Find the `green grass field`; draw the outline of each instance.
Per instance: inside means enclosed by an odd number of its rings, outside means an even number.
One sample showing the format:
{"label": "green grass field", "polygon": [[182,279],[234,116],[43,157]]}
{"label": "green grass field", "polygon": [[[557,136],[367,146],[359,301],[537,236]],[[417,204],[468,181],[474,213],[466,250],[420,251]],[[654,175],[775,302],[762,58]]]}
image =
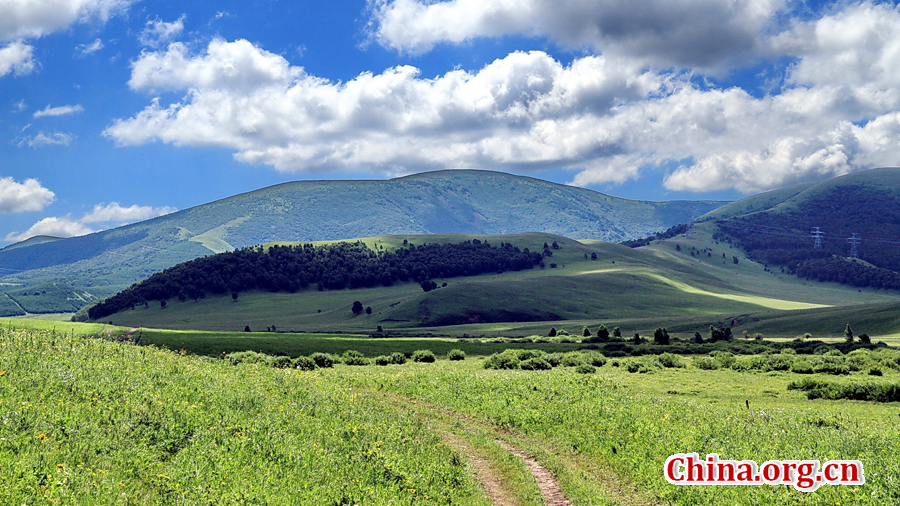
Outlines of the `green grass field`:
{"label": "green grass field", "polygon": [[[900,403],[808,400],[803,392],[787,389],[788,383],[802,377],[841,382],[899,382],[900,352],[894,350],[862,351],[834,359],[858,365],[849,376],[697,369],[700,357],[682,359],[685,368],[650,368],[648,373],[630,373],[630,364],[650,363],[655,357],[610,359],[593,374],[577,374],[574,367],[559,366],[549,371],[484,370],[482,358],[385,366],[347,366],[304,371],[245,364],[87,337],[92,334],[113,335],[121,329],[75,324],[53,333],[44,321],[4,320],[0,332],[0,497],[3,503],[126,504],[490,504],[483,480],[493,480],[510,490],[512,504],[541,504],[538,486],[523,463],[505,449],[509,443],[531,455],[557,477],[561,492],[575,504],[890,504],[900,500],[895,482],[900,476],[900,434],[896,420]],[[673,486],[663,480],[662,466],[666,456],[679,452],[716,453],[729,459],[855,459],[864,463],[865,486],[827,486],[807,494],[786,486]],[[871,364],[889,364],[878,379],[866,374]],[[393,351],[398,342],[371,338],[385,352]],[[315,336],[319,339],[355,341],[355,337]],[[737,357],[737,362],[750,364],[756,357]]]}

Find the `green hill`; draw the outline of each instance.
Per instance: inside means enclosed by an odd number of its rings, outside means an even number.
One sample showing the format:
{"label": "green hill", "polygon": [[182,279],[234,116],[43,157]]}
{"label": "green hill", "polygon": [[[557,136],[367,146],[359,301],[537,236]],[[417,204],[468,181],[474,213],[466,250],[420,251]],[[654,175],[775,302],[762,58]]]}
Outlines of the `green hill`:
{"label": "green hill", "polygon": [[[720,206],[723,202],[643,202],[614,198],[590,190],[492,171],[453,170],[427,173],[383,181],[307,181],[287,183],[239,195],[120,228],[64,240],[0,250],[0,290],[26,289],[49,283],[65,284],[96,298],[107,297],[172,265],[206,255],[273,241],[322,241],[395,234],[427,234],[446,233],[505,234],[539,231],[572,237],[616,242],[648,235],[691,220]],[[58,306],[53,311],[69,311],[68,307]]]}
{"label": "green hill", "polygon": [[747,198],[716,210],[699,219],[705,222],[714,222],[718,232],[716,239],[730,242],[760,262],[808,279],[839,282],[859,287],[873,287],[895,290],[900,289],[900,199],[900,168],[882,168],[847,175],[827,181],[779,190]]}
{"label": "green hill", "polygon": [[[690,333],[715,325],[765,325],[759,321],[778,318],[777,335],[790,337],[807,332],[840,332],[849,313],[840,311],[831,322],[827,314],[832,307],[856,307],[860,304],[897,304],[898,296],[878,290],[859,290],[830,283],[805,282],[795,277],[768,271],[727,244],[717,244],[702,224],[687,237],[681,236],[638,249],[596,241],[578,241],[543,233],[480,237],[494,244],[505,242],[535,251],[555,241],[560,247],[544,260],[546,268],[434,280],[448,285],[425,293],[416,282],[349,290],[301,290],[294,293],[253,291],[241,293],[236,301],[228,294],[192,300],[168,300],[164,308],[158,303],[139,306],[102,318],[124,326],[227,331],[276,329],[285,332],[324,332],[375,333],[378,327],[393,335],[498,335],[544,334],[552,325],[579,333],[583,324],[595,329],[599,323],[621,327],[627,334],[651,332],[660,324]],[[405,240],[410,243],[459,242],[473,236],[446,234],[438,236],[388,236],[363,240],[371,247],[395,248]],[[785,315],[807,313],[818,310],[826,313],[800,319],[795,327],[783,322]],[[372,309],[372,314],[354,314],[350,308],[355,300]],[[886,322],[878,331],[892,330],[895,322]],[[705,250],[703,256],[690,254],[692,248]],[[819,322],[815,328],[803,327],[811,321]],[[734,255],[741,255],[738,264],[733,263]]]}

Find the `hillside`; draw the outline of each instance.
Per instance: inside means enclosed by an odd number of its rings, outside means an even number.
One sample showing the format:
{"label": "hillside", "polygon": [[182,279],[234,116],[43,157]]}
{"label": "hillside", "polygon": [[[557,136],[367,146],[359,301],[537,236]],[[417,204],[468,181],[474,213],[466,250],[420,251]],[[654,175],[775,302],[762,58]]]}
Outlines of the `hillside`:
{"label": "hillside", "polygon": [[[680,251],[674,242],[664,241],[638,249],[596,241],[581,242],[554,235],[535,233],[479,237],[493,244],[507,243],[539,252],[544,243],[559,245],[544,261],[546,268],[433,280],[444,287],[425,293],[416,281],[366,288],[318,291],[312,286],[306,290],[270,292],[255,290],[241,293],[237,299],[226,293],[193,300],[170,299],[164,307],[158,302],[104,316],[101,321],[127,326],[226,331],[261,330],[274,327],[277,331],[374,333],[379,326],[391,334],[512,335],[544,334],[552,326],[580,332],[581,326],[621,326],[626,335],[650,331],[661,325],[677,327],[679,332],[705,330],[709,325],[758,324],[760,319],[782,318],[786,313],[871,303],[896,304],[899,297],[882,291],[856,289],[828,283],[805,282],[795,277],[772,273],[726,244],[716,245],[709,232],[697,226],[689,239],[679,235]],[[362,240],[372,248],[396,248],[404,243],[457,242],[473,238],[469,235],[444,234],[436,236],[389,236]],[[818,314],[816,328],[804,327],[800,331],[841,332],[847,312],[831,316]],[[797,335],[793,326],[780,323],[778,335]],[[356,300],[373,312],[354,314],[351,307]],[[702,246],[705,255],[690,255],[691,248]],[[887,332],[895,327],[891,321],[878,329]],[[736,265],[731,258],[741,255]]]}
{"label": "hillside", "polygon": [[[900,208],[900,168],[883,168],[847,175],[827,181],[779,190],[747,198],[720,208],[697,221],[714,222],[717,229],[716,239],[733,243],[756,261],[808,279],[839,282],[859,287],[870,287],[895,290],[900,289]],[[814,230],[820,231],[817,245]]]}
{"label": "hillside", "polygon": [[[426,173],[383,181],[307,181],[287,183],[243,194],[116,229],[53,242],[0,250],[0,289],[25,289],[48,283],[65,284],[92,297],[105,298],[170,266],[202,256],[273,241],[321,241],[395,234],[469,233],[476,234],[506,234],[538,231],[573,237],[616,242],[641,237],[693,219],[720,206],[723,202],[639,202],[610,197],[594,191],[493,171],[453,170]],[[61,306],[53,311],[69,311]]]}

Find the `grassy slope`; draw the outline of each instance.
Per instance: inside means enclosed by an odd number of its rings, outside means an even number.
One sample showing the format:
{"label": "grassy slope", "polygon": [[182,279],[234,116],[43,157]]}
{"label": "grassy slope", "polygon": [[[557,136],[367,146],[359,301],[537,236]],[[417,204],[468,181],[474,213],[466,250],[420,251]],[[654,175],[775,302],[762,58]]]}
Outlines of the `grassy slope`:
{"label": "grassy slope", "polygon": [[[595,328],[600,322],[621,326],[627,336],[637,332],[646,335],[659,325],[689,335],[715,324],[739,323],[735,331],[761,332],[768,336],[792,337],[809,331],[818,336],[839,335],[847,322],[861,322],[857,333],[884,334],[900,332],[900,324],[889,316],[895,295],[869,290],[857,290],[838,285],[808,282],[768,272],[726,245],[715,244],[706,225],[698,225],[691,233],[636,250],[603,242],[578,242],[546,234],[490,237],[488,241],[507,241],[535,250],[556,240],[563,246],[545,261],[549,268],[447,280],[448,286],[426,294],[414,283],[360,290],[288,293],[244,293],[235,302],[228,296],[181,302],[169,300],[165,310],[156,305],[115,314],[107,319],[128,326],[227,331],[240,331],[247,325],[258,331],[273,325],[281,331],[372,333],[379,324],[386,330],[414,335],[544,335],[551,325],[580,334],[582,324]],[[391,236],[364,240],[371,246],[391,248],[401,245],[404,238],[414,243],[429,241],[455,241],[476,236],[447,235],[435,236]],[[349,309],[355,299],[372,308],[374,314],[353,316]],[[690,257],[690,248],[712,248],[712,256]],[[884,312],[873,312],[859,304],[886,304]],[[583,259],[593,253],[599,254],[597,262]],[[850,306],[832,311],[815,307]],[[732,256],[740,256],[739,264],[733,264]]]}

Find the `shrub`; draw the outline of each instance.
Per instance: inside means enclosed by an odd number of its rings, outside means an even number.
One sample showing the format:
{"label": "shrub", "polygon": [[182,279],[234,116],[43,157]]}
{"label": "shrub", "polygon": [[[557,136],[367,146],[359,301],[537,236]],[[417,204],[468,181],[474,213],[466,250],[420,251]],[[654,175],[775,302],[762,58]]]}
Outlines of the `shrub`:
{"label": "shrub", "polygon": [[575,368],[575,372],[581,374],[590,374],[595,373],[596,369],[594,366],[586,364],[582,364],[580,365],[579,365]]}
{"label": "shrub", "polygon": [[543,358],[539,357],[535,357],[522,361],[519,365],[519,367],[524,370],[548,370],[552,369],[552,365],[548,361]]}
{"label": "shrub", "polygon": [[577,353],[567,353],[562,356],[560,361],[560,365],[567,367],[576,367],[585,363],[581,355]]}
{"label": "shrub", "polygon": [[423,350],[417,350],[412,353],[411,359],[415,362],[431,363],[435,362],[436,358],[433,352],[424,348]]}
{"label": "shrub", "polygon": [[299,356],[292,361],[292,368],[308,371],[316,369],[317,365],[313,358],[304,356]]}
{"label": "shrub", "polygon": [[269,360],[269,364],[273,367],[280,368],[288,368],[292,367],[293,362],[291,358],[287,356],[276,356],[278,357],[273,357]]}
{"label": "shrub", "polygon": [[224,359],[234,365],[242,363],[257,363],[268,364],[269,360],[269,356],[264,354],[252,351],[242,351],[238,352],[233,352],[226,355]]}
{"label": "shrub", "polygon": [[465,360],[466,356],[465,351],[458,349],[452,349],[447,354],[447,358],[452,361],[458,361]]}
{"label": "shrub", "polygon": [[335,361],[333,357],[326,353],[319,352],[311,354],[309,358],[314,362],[317,367],[324,368],[330,368],[334,366]]}
{"label": "shrub", "polygon": [[590,353],[587,358],[587,362],[591,365],[597,367],[601,367],[605,365],[608,359],[601,353]]}
{"label": "shrub", "polygon": [[791,368],[791,372],[799,374],[813,374],[813,367],[808,361],[804,360],[798,360],[793,363]]}
{"label": "shrub", "polygon": [[527,360],[533,358],[543,357],[546,353],[541,350],[517,350],[512,352],[517,353],[517,358],[521,361]]}
{"label": "shrub", "polygon": [[505,352],[501,353],[496,353],[488,357],[484,364],[484,368],[489,369],[519,369],[519,361],[516,355]]}
{"label": "shrub", "polygon": [[403,353],[399,352],[393,352],[389,357],[392,364],[399,365],[406,363],[407,357]]}
{"label": "shrub", "polygon": [[838,375],[845,375],[850,374],[850,370],[846,365],[826,362],[817,364],[813,368],[814,373],[820,373]]}
{"label": "shrub", "polygon": [[729,352],[719,351],[718,350],[710,353],[710,357],[711,356],[718,361],[721,368],[730,368],[735,363],[736,359],[733,354]]}
{"label": "shrub", "polygon": [[364,357],[361,353],[355,350],[347,350],[342,356],[342,361],[346,364],[352,366],[360,366],[369,365],[369,360]]}
{"label": "shrub", "polygon": [[373,360],[376,365],[382,366],[386,366],[392,363],[390,356],[381,355],[376,357]]}
{"label": "shrub", "polygon": [[553,367],[555,367],[559,366],[561,362],[561,357],[557,354],[548,354],[541,357],[545,360]]}
{"label": "shrub", "polygon": [[719,368],[719,362],[715,359],[711,357],[702,356],[700,357],[693,357],[693,364],[696,368],[704,370],[715,370]]}
{"label": "shrub", "polygon": [[883,374],[882,370],[876,367],[874,367],[869,370],[868,374],[872,376],[882,376]]}
{"label": "shrub", "polygon": [[668,368],[684,368],[685,364],[684,360],[680,356],[670,353],[663,353],[657,357],[659,362],[663,367]]}

